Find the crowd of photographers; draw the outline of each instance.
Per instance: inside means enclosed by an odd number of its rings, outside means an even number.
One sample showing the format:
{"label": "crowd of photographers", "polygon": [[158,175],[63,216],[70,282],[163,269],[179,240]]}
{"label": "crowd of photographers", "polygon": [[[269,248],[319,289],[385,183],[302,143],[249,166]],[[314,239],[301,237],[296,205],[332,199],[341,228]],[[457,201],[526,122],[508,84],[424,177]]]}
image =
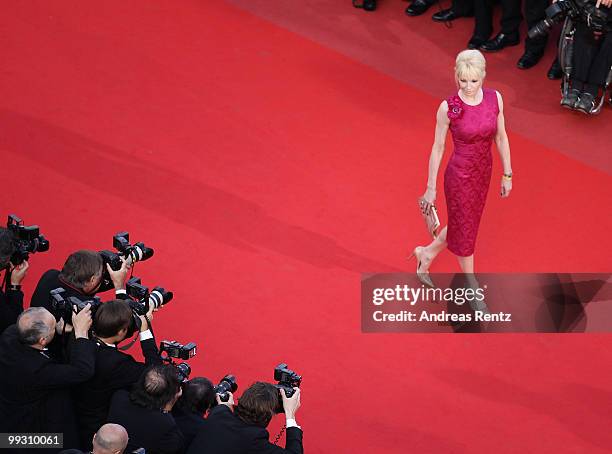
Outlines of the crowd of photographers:
{"label": "crowd of photographers", "polygon": [[[24,309],[24,295],[20,286],[27,275],[29,254],[48,250],[49,244],[35,226],[24,226],[19,218],[10,215],[7,228],[0,228],[0,270],[6,270],[0,297],[0,433],[10,435],[9,439],[20,452],[44,438],[45,452],[113,454],[136,452],[205,454],[258,453],[303,453],[302,431],[294,418],[300,404],[301,377],[282,364],[274,369],[274,383],[256,382],[244,391],[236,404],[233,393],[237,390],[236,378],[228,374],[216,386],[206,377],[189,378],[191,370],[186,361],[197,352],[194,342],[184,345],[174,341],[162,341],[158,349],[151,325],[154,313],[172,299],[172,293],[158,286],[150,292],[137,278],[127,278],[135,262],[152,257],[153,251],[142,244],[131,245],[126,232],[114,236],[114,245],[118,252],[81,250],[69,255],[61,270],[48,270],[39,280],[28,309]],[[286,447],[282,448],[270,442],[267,427],[274,415],[284,412],[286,421]],[[118,344],[139,340],[144,362],[137,361]],[[95,293],[114,288],[115,299],[103,303]],[[47,438],[27,437],[23,435],[47,434]]]}
{"label": "crowd of photographers", "polygon": [[[567,28],[567,33],[562,33],[559,42],[555,44],[562,49],[554,60],[547,74],[548,79],[563,79],[561,106],[590,115],[598,114],[606,100],[612,102],[611,94],[608,90],[612,81],[612,0],[544,0],[499,0],[501,16],[498,32],[494,35],[493,12],[496,0],[452,0],[448,9],[440,9],[431,16],[433,21],[448,23],[458,18],[474,17],[474,32],[465,45],[470,49],[478,49],[484,52],[495,52],[521,43],[519,30],[524,11],[528,32],[524,42],[524,52],[516,64],[519,69],[528,69],[536,65],[544,54],[549,35],[554,26],[569,19],[573,25]],[[412,0],[405,12],[410,16],[420,16],[440,0]],[[372,12],[376,9],[378,0],[353,0],[353,5]]]}

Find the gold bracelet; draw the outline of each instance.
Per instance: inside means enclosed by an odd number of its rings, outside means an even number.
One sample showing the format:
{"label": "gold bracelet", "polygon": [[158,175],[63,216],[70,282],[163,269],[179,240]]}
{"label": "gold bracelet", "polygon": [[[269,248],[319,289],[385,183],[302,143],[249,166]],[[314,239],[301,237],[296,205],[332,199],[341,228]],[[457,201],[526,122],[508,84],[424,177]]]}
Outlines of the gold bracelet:
{"label": "gold bracelet", "polygon": [[504,172],[503,177],[504,179],[510,181],[512,180],[512,175],[513,177],[512,173],[508,174],[505,174]]}

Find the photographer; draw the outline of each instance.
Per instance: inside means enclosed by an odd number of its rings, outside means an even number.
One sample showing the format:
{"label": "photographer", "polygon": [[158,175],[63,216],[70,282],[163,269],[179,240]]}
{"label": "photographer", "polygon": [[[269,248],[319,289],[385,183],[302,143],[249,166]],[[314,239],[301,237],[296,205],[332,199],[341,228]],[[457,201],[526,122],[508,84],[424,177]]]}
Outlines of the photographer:
{"label": "photographer", "polygon": [[7,229],[0,227],[0,271],[6,270],[5,282],[7,287],[5,293],[0,287],[0,335],[9,326],[15,323],[19,315],[23,310],[23,299],[24,295],[21,289],[21,284],[27,272],[29,265],[27,261],[25,261],[16,267],[10,262],[10,260],[15,251],[15,239],[13,233]]}
{"label": "photographer", "polygon": [[185,439],[185,446],[189,446],[199,431],[206,423],[205,415],[215,402],[215,393],[214,386],[211,381],[203,377],[197,377],[190,380],[183,385],[183,392],[181,397],[173,408],[172,414]]}
{"label": "photographer", "polygon": [[599,90],[605,85],[606,78],[612,66],[612,0],[597,0],[594,12],[600,14],[607,15],[607,22],[599,23],[594,27],[597,21],[575,20],[576,31],[574,39],[573,60],[571,78],[571,88],[561,102],[562,106],[579,111],[586,114],[594,114]]}
{"label": "photographer", "polygon": [[94,433],[107,419],[110,401],[115,391],[122,389],[127,389],[137,382],[144,371],[148,366],[162,363],[153,335],[149,328],[149,323],[152,319],[153,307],[146,316],[138,316],[140,321],[140,343],[145,362],[137,362],[132,356],[118,350],[117,345],[126,339],[131,330],[136,330],[133,310],[126,300],[111,300],[101,305],[93,316],[93,330],[96,347],[95,357],[96,369],[93,378],[79,386],[75,392],[76,407],[82,448],[91,449],[91,440]]}
{"label": "photographer", "polygon": [[70,394],[70,387],[90,379],[94,373],[94,343],[88,339],[88,331],[92,323],[90,308],[88,304],[82,311],[73,314],[71,322],[74,328],[75,339],[68,364],[58,364],[49,354],[47,347],[55,335],[56,323],[54,316],[44,308],[29,308],[18,317],[17,324],[7,328],[0,339],[0,428],[0,432],[27,433],[64,433],[64,446],[78,446],[78,439],[72,401]]}
{"label": "photographer", "polygon": [[156,365],[147,369],[141,376],[130,392],[123,390],[117,391],[112,399],[108,418],[108,422],[120,424],[125,427],[129,435],[129,440],[127,451],[131,452],[139,448],[145,448],[147,454],[173,454],[183,452],[184,439],[171,413],[172,408],[181,395],[181,385],[177,369],[172,365]]}
{"label": "photographer", "polygon": [[122,258],[122,267],[117,271],[112,270],[108,264],[105,265],[101,255],[97,252],[88,250],[80,250],[71,254],[67,259],[61,271],[52,269],[45,272],[38,283],[31,300],[31,307],[44,307],[51,310],[49,295],[52,290],[61,287],[66,290],[66,297],[74,296],[82,300],[87,300],[98,292],[102,282],[103,271],[105,266],[112,281],[118,298],[126,298],[125,283],[130,265],[129,261]]}
{"label": "photographer", "polygon": [[[280,454],[284,453],[303,454],[302,431],[295,421],[295,414],[300,406],[300,388],[294,388],[295,392],[291,398],[287,398],[283,389],[280,396],[279,391],[272,383],[256,382],[243,393],[233,413],[233,396],[227,403],[221,402],[217,396],[219,405],[210,411],[206,424],[198,434],[189,448],[186,454],[239,454],[243,453]],[[287,434],[285,450],[269,442],[269,434],[266,428],[279,407],[281,397],[286,419]]]}

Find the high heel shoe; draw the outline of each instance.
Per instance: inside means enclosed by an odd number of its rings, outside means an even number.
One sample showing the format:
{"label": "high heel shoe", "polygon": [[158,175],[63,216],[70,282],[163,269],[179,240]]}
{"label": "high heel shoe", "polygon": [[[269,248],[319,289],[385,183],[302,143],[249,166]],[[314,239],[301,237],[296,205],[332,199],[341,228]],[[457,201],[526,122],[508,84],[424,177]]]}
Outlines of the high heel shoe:
{"label": "high heel shoe", "polygon": [[421,261],[420,256],[420,250],[423,248],[420,246],[416,246],[412,253],[408,258],[409,261],[413,257],[415,257],[417,261],[416,273],[418,278],[420,282],[432,288],[435,288],[435,285],[431,279],[428,272],[420,272]]}

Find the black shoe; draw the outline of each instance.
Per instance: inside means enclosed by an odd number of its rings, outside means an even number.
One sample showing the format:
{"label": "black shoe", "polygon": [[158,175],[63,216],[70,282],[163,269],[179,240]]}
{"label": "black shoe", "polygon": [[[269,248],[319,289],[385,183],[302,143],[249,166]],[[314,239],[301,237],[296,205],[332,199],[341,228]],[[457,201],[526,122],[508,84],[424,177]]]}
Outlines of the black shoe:
{"label": "black shoe", "polygon": [[499,33],[492,39],[485,42],[480,48],[482,50],[488,52],[494,52],[499,51],[506,47],[511,46],[517,45],[520,43],[519,34],[508,35],[501,33]]}
{"label": "black shoe", "polygon": [[463,16],[458,14],[451,8],[447,9],[445,9],[437,12],[432,15],[432,20],[439,22],[444,22],[451,21],[458,18]]}
{"label": "black shoe", "polygon": [[592,114],[595,107],[594,96],[589,93],[582,93],[579,99],[575,105],[575,109],[583,113],[588,114]]}
{"label": "black shoe", "polygon": [[467,45],[468,49],[478,49],[487,41],[488,37],[479,36],[477,35],[473,35],[469,41]]}
{"label": "black shoe", "polygon": [[562,78],[563,74],[563,72],[559,62],[557,58],[553,61],[553,62],[547,74],[547,78],[551,80],[557,80]]}
{"label": "black shoe", "polygon": [[520,58],[517,63],[517,67],[520,69],[528,69],[534,66],[539,62],[542,57],[543,53],[539,52],[535,52],[527,50]]}
{"label": "black shoe", "polygon": [[432,4],[432,3],[422,0],[414,0],[407,8],[405,11],[406,14],[410,16],[417,16],[421,15],[427,11]]}
{"label": "black shoe", "polygon": [[567,94],[567,95],[562,98],[560,104],[563,107],[570,109],[575,109],[577,103],[582,93],[577,89],[570,89]]}

